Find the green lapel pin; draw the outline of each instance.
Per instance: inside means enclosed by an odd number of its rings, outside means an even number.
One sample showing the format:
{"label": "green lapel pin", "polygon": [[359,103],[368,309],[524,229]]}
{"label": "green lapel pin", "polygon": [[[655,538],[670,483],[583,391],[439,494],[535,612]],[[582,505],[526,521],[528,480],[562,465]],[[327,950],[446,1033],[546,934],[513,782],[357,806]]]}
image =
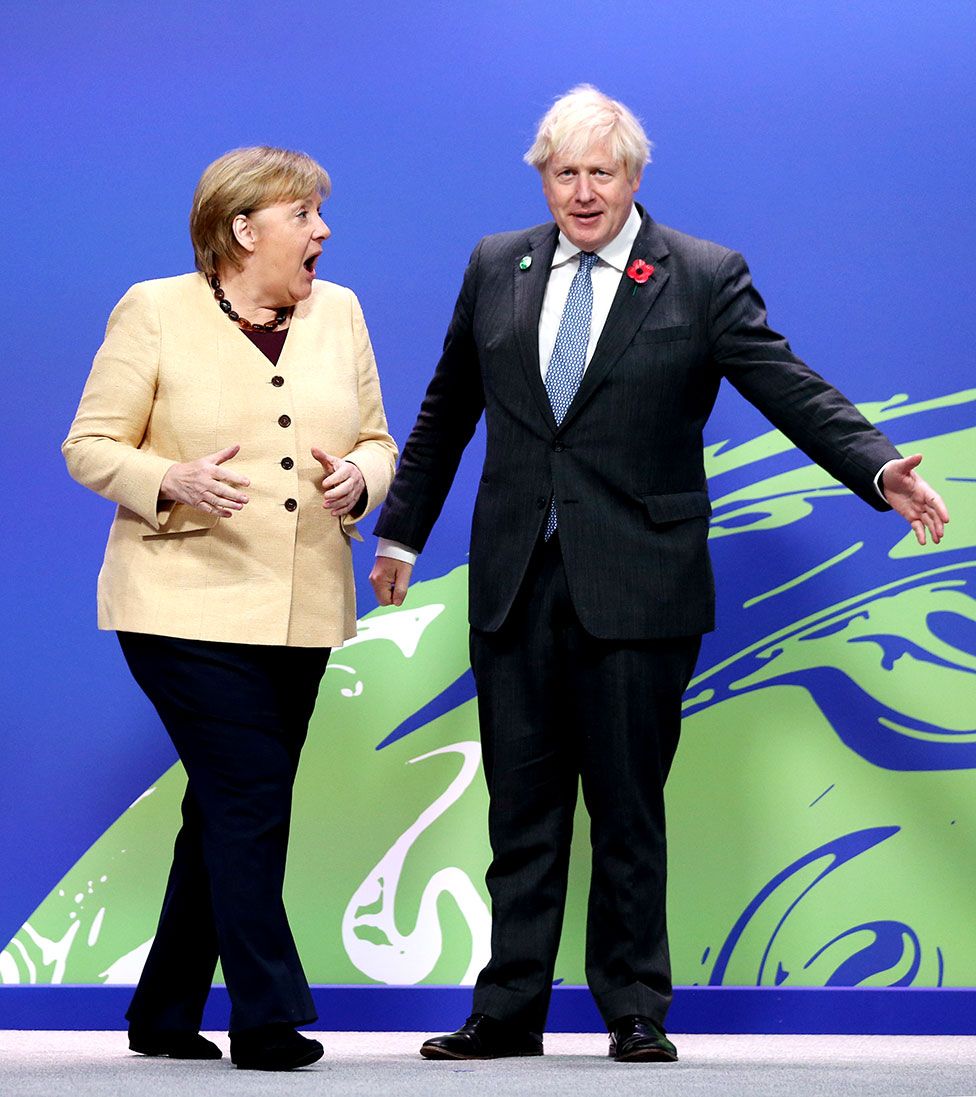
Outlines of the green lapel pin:
{"label": "green lapel pin", "polygon": [[530,255],[524,255],[519,262],[519,269],[523,271],[527,270],[531,267],[532,259]]}

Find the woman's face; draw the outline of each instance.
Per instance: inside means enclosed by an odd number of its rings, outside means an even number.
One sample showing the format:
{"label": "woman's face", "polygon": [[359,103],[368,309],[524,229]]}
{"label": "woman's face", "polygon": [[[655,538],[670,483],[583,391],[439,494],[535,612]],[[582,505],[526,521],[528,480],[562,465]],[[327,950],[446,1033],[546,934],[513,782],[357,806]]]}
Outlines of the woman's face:
{"label": "woman's face", "polygon": [[248,248],[247,276],[267,307],[287,307],[309,297],[315,277],[315,264],[322,250],[322,243],[332,234],[320,216],[321,196],[315,193],[300,199],[280,202],[246,214],[246,232],[242,240]]}

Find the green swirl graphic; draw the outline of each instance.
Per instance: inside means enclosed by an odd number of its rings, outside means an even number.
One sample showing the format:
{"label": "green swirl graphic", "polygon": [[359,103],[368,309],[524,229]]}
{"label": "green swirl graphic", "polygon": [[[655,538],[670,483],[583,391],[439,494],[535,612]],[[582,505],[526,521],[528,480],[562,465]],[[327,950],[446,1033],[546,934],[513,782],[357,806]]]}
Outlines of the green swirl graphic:
{"label": "green swirl graphic", "polygon": [[[925,474],[948,501],[953,520],[943,545],[921,551],[896,519],[869,517],[853,528],[834,511],[851,500],[818,469],[807,464],[764,473],[792,451],[775,431],[734,447],[713,446],[707,454],[715,509],[713,533],[719,587],[733,593],[734,619],[722,621],[715,649],[708,649],[688,694],[682,744],[669,785],[670,929],[676,983],[976,986],[976,949],[969,924],[976,885],[976,725],[976,480],[971,472],[976,430],[957,421],[976,399],[971,390],[915,404],[900,396],[862,409],[876,422],[924,423],[928,436],[901,448],[926,453]],[[470,983],[487,954],[489,918],[483,876],[489,858],[475,706],[464,686],[467,663],[465,566],[412,589],[407,608],[367,613],[357,640],[335,654],[322,686],[299,776],[286,898],[309,979],[319,983]],[[174,765],[121,816],[55,886],[0,955],[2,983],[130,983],[136,979],[157,918],[185,779]],[[582,817],[573,854],[570,898],[556,977],[581,984],[588,849]],[[789,546],[792,527],[805,545],[816,530],[821,555],[794,568],[772,558]]]}

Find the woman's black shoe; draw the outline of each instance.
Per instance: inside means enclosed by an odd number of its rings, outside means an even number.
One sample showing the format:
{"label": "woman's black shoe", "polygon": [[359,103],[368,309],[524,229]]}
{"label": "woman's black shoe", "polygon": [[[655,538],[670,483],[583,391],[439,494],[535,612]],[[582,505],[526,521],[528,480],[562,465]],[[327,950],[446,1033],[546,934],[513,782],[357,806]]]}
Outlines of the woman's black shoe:
{"label": "woman's black shoe", "polygon": [[279,1023],[232,1034],[230,1040],[230,1059],[238,1068],[269,1071],[285,1071],[309,1065],[324,1056],[324,1048],[320,1042],[303,1036],[287,1023]]}
{"label": "woman's black shoe", "polygon": [[146,1056],[166,1056],[176,1059],[217,1060],[222,1058],[222,1053],[218,1046],[198,1033],[174,1031],[153,1031],[130,1027],[128,1034],[130,1050]]}

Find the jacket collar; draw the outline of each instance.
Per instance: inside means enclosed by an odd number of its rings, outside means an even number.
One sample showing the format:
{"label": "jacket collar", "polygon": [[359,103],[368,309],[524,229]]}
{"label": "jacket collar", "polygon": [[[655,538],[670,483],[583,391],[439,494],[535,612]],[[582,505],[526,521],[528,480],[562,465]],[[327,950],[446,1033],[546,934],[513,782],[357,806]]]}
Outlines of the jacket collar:
{"label": "jacket collar", "polygon": [[[244,361],[265,372],[270,366],[269,360],[239,328],[224,315],[213,299],[213,292],[205,278],[201,274],[197,279],[200,289],[201,308],[209,318],[208,325],[216,341],[221,359]],[[313,284],[313,294],[295,305],[289,324],[288,333],[276,369],[290,366],[293,358],[300,359],[307,335],[305,321],[311,311],[314,292]]]}

